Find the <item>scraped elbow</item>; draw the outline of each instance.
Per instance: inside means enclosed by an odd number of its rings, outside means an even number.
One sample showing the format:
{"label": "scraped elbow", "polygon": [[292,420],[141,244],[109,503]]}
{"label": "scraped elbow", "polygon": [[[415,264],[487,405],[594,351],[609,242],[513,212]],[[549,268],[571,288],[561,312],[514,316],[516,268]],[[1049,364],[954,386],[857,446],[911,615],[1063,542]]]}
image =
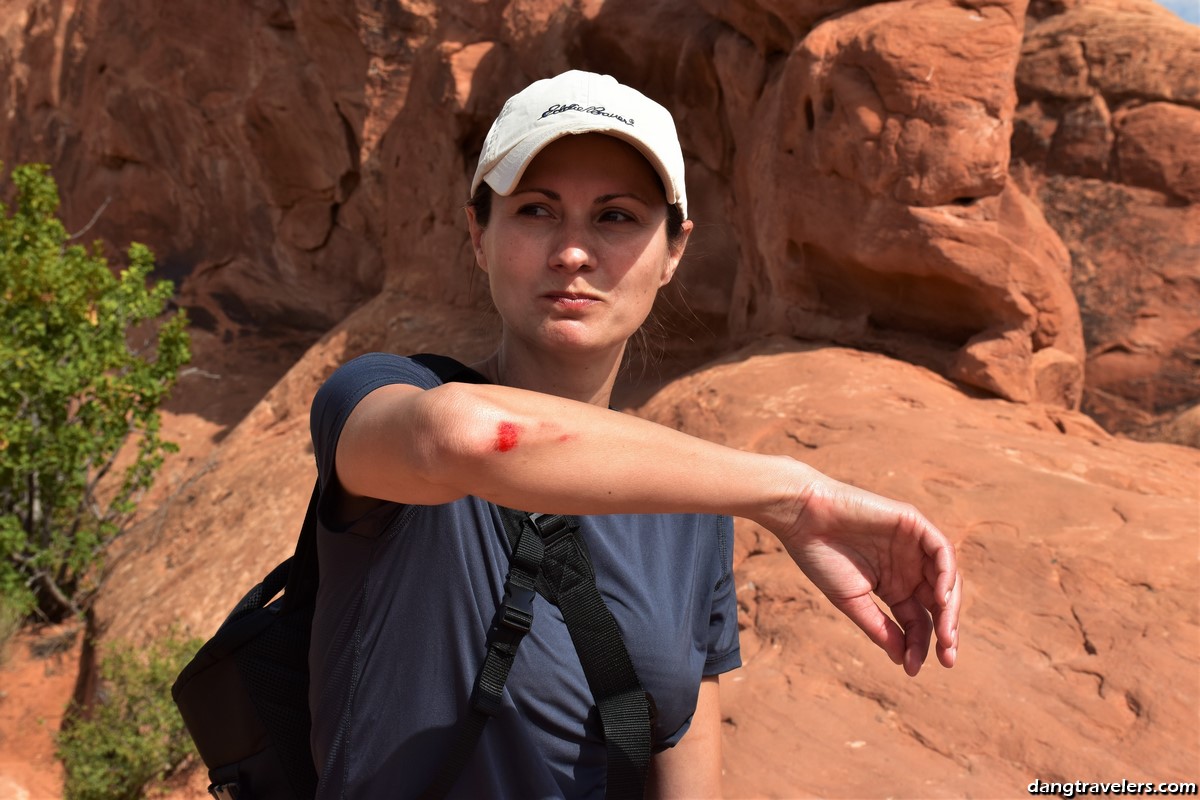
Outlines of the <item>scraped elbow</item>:
{"label": "scraped elbow", "polygon": [[432,482],[447,486],[454,486],[469,494],[474,492],[474,487],[467,485],[483,463],[498,452],[514,448],[519,438],[519,425],[503,422],[499,408],[473,385],[450,383],[425,392],[420,400],[421,428],[426,432],[420,454],[421,472]]}

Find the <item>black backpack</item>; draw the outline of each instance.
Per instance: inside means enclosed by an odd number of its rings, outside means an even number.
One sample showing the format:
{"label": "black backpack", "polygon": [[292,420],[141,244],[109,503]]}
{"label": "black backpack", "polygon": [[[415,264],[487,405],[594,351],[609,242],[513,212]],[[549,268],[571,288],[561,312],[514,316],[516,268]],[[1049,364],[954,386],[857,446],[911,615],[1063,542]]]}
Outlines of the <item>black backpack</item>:
{"label": "black backpack", "polygon": [[[308,652],[319,578],[316,539],[319,486],[315,486],[295,552],[248,592],[178,677],[171,692],[204,763],[209,767],[210,793],[218,800],[308,800],[316,795],[318,778],[309,747]],[[499,711],[505,682],[520,642],[532,626],[532,598],[537,591],[561,609],[598,708],[608,753],[607,798],[641,798],[649,762],[654,711],[653,698],[642,688],[616,624],[596,588],[590,561],[575,517],[532,514],[500,508],[512,554],[503,597],[487,635],[485,657],[472,691],[470,712],[459,721],[454,745],[422,799],[445,797],[467,763],[488,719]],[[450,358],[425,354],[412,357],[432,370],[445,382],[486,382],[480,375]]]}

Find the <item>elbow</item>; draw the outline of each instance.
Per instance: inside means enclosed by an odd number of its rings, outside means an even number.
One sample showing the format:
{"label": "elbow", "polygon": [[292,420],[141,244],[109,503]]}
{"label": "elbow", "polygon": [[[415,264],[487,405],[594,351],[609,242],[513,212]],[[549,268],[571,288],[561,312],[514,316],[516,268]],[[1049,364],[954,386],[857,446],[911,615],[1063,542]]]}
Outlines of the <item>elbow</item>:
{"label": "elbow", "polygon": [[[504,422],[499,408],[474,386],[468,384],[450,383],[421,393],[419,412],[421,436],[416,457],[420,464],[419,471],[432,482],[447,486],[459,485],[466,478],[477,473],[480,466],[497,452],[515,446],[518,425]],[[471,494],[470,487],[461,487]]]}

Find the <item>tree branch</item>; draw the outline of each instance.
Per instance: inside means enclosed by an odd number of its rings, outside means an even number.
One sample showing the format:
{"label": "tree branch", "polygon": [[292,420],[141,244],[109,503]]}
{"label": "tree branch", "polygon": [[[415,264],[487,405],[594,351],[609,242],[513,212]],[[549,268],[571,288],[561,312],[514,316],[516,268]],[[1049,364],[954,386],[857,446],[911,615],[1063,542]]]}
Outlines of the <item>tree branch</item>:
{"label": "tree branch", "polygon": [[60,607],[76,615],[83,613],[81,608],[70,599],[66,595],[46,570],[33,567],[33,559],[18,553],[10,553],[11,558],[24,568],[27,572],[31,572],[28,584],[39,584]]}
{"label": "tree branch", "polygon": [[67,241],[74,240],[82,236],[95,224],[111,202],[112,198],[108,196],[85,226],[79,231],[67,237]]}

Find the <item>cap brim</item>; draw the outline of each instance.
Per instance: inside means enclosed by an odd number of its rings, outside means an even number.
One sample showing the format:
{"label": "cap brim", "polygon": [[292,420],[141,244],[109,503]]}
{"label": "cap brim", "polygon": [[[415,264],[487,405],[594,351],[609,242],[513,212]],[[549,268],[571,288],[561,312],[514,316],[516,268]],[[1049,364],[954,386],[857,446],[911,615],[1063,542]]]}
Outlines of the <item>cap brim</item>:
{"label": "cap brim", "polygon": [[541,126],[532,131],[492,165],[481,164],[471,188],[473,194],[481,182],[486,182],[498,195],[507,196],[514,191],[528,166],[542,149],[564,136],[594,133],[613,136],[635,147],[654,169],[662,184],[668,205],[679,204],[679,198],[666,167],[649,146],[630,134],[624,126],[608,125],[597,119],[580,120],[568,119],[556,124]]}

